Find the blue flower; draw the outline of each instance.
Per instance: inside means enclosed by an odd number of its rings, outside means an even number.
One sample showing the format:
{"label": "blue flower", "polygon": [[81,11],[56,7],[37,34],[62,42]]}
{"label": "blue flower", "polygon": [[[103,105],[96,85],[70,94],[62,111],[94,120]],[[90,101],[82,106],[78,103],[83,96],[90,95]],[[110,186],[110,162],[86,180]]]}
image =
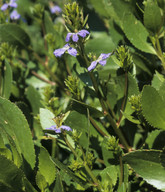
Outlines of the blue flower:
{"label": "blue flower", "polygon": [[13,10],[10,15],[10,18],[13,20],[17,20],[22,16],[15,10]]}
{"label": "blue flower", "polygon": [[57,13],[57,14],[62,12],[61,8],[59,6],[55,5],[56,6],[52,6],[51,5],[50,10],[52,14]]}
{"label": "blue flower", "polygon": [[8,3],[6,3],[1,6],[1,10],[4,11],[9,7],[13,7],[16,8],[17,7],[17,3],[15,1],[17,0],[10,0],[10,2]]}
{"label": "blue flower", "polygon": [[103,67],[106,63],[106,59],[111,55],[113,54],[111,53],[106,54],[102,53],[102,55],[101,53],[97,60],[93,61],[89,67],[88,66],[88,71],[90,71],[94,69],[97,65],[98,63],[102,65]]}
{"label": "blue flower", "polygon": [[45,129],[50,130],[56,131],[54,132],[57,133],[61,133],[61,129],[69,131],[73,131],[72,130],[69,126],[63,125],[62,125],[59,127],[55,126],[57,125],[53,125],[50,127]]}
{"label": "blue flower", "polygon": [[79,38],[78,36],[80,36],[84,38],[90,33],[86,30],[85,29],[81,30],[79,32],[75,33],[73,33],[69,32],[66,37],[66,40],[64,41],[69,42],[71,38],[72,37],[73,42],[78,42]]}
{"label": "blue flower", "polygon": [[58,49],[57,48],[54,52],[54,55],[57,57],[61,57],[67,50],[68,54],[69,54],[75,57],[76,57],[77,53],[77,50],[69,46],[71,45],[67,44],[62,48]]}

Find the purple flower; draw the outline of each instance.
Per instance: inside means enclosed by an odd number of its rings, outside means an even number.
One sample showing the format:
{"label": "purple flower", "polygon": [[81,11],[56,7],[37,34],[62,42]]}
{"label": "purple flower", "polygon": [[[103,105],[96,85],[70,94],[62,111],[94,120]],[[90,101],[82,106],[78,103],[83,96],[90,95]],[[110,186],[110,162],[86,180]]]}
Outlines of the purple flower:
{"label": "purple flower", "polygon": [[50,10],[52,14],[57,13],[57,14],[62,12],[61,8],[59,6],[55,5],[56,6],[52,6],[51,5]]}
{"label": "purple flower", "polygon": [[17,3],[15,1],[17,0],[10,0],[10,2],[8,3],[6,3],[1,6],[1,10],[4,11],[8,8],[8,6],[16,8],[17,7]]}
{"label": "purple flower", "polygon": [[13,10],[10,15],[10,18],[13,20],[18,20],[20,18],[20,14],[15,10]]}
{"label": "purple flower", "polygon": [[79,36],[80,36],[84,38],[90,33],[86,30],[84,29],[82,30],[80,30],[80,31],[76,33],[71,33],[70,31],[67,35],[66,38],[66,40],[64,41],[69,42],[71,37],[73,38],[71,39],[75,42],[77,42],[79,39],[78,35]]}
{"label": "purple flower", "polygon": [[112,53],[105,54],[103,53],[101,54],[100,55],[97,60],[93,61],[89,67],[88,66],[88,71],[90,71],[94,69],[97,65],[97,63],[101,64],[103,67],[106,63],[106,60]]}
{"label": "purple flower", "polygon": [[62,125],[59,127],[55,126],[57,125],[53,125],[50,127],[45,129],[50,130],[56,131],[54,132],[57,133],[61,133],[61,129],[69,131],[73,131],[72,130],[69,126],[63,125]]}
{"label": "purple flower", "polygon": [[57,57],[61,57],[66,51],[71,55],[75,57],[76,57],[77,53],[77,50],[69,46],[71,45],[67,44],[62,48],[58,49],[57,48],[54,52],[54,55]]}

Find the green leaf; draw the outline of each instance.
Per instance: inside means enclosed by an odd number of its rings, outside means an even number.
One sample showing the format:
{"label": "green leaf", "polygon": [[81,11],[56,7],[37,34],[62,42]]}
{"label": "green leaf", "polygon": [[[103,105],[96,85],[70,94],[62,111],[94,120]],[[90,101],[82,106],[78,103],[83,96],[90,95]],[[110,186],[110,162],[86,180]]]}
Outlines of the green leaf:
{"label": "green leaf", "polygon": [[99,173],[102,179],[103,183],[107,180],[108,183],[111,183],[111,185],[115,186],[118,178],[118,171],[116,166],[112,165],[113,166],[109,166],[107,167]]}
{"label": "green leaf", "polygon": [[113,51],[116,47],[116,46],[113,42],[111,36],[107,35],[107,33],[103,32],[93,32],[92,35],[93,35],[93,39],[92,39],[86,43],[86,48],[85,46],[86,52],[93,52],[99,56],[99,54],[104,53],[108,53]]}
{"label": "green leaf", "polygon": [[165,130],[165,106],[164,102],[162,98],[156,90],[156,89],[150,86],[145,86],[142,93],[142,106],[143,114],[145,118],[149,123],[150,124],[155,127],[158,128]]}
{"label": "green leaf", "polygon": [[123,18],[123,29],[126,36],[133,45],[138,49],[142,51],[147,53],[156,54],[156,53],[153,47],[147,42],[147,38],[149,34],[148,33],[145,28],[140,21],[137,20],[134,15],[130,13],[126,13]]}
{"label": "green leaf", "polygon": [[77,100],[73,99],[72,100],[74,101],[72,105],[72,108],[82,114],[86,114],[85,115],[87,114],[87,110],[89,110],[90,117],[91,116],[97,118],[104,116],[102,112],[91,106]]}
{"label": "green leaf", "polygon": [[164,80],[160,87],[158,93],[159,91],[159,94],[165,102],[165,82]]}
{"label": "green leaf", "polygon": [[27,121],[21,111],[16,105],[5,99],[0,97],[0,125],[12,138],[13,136],[18,152],[22,154],[24,158],[30,165],[32,169],[34,168],[35,164],[35,156],[34,145],[32,140],[32,136]]}
{"label": "green leaf", "polygon": [[30,39],[27,33],[19,26],[18,25],[9,23],[10,24],[1,24],[0,27],[0,42],[8,42],[10,44],[15,46],[19,48],[24,48],[26,49],[30,44]]}
{"label": "green leaf", "polygon": [[160,9],[155,1],[151,0],[148,0],[145,5],[144,14],[144,24],[146,28],[150,31],[154,33],[157,33],[160,29],[162,24],[162,20],[161,13]]}
{"label": "green leaf", "polygon": [[6,61],[5,62],[4,73],[4,77],[3,82],[4,80],[3,87],[3,92],[2,96],[7,99],[9,98],[11,93],[12,79],[12,70],[9,63]]}
{"label": "green leaf", "polygon": [[157,90],[159,90],[161,86],[164,81],[164,79],[163,75],[156,71],[155,72],[155,73],[153,77],[152,83],[152,87],[153,87]]}
{"label": "green leaf", "polygon": [[43,129],[45,129],[51,127],[52,125],[56,125],[54,121],[53,120],[54,116],[55,117],[53,113],[49,110],[48,109],[40,108],[40,122]]}
{"label": "green leaf", "polygon": [[29,86],[26,91],[26,94],[27,98],[29,101],[31,105],[32,109],[34,115],[37,115],[39,113],[39,109],[44,106],[41,104],[41,96],[37,90],[32,86]]}
{"label": "green leaf", "polygon": [[48,152],[45,148],[41,147],[40,149],[39,160],[39,164],[38,169],[39,167],[39,172],[40,172],[43,177],[44,175],[44,177],[46,181],[49,185],[50,186],[53,182],[55,179],[56,173],[56,169],[53,161],[50,156]]}
{"label": "green leaf", "polygon": [[156,151],[137,151],[129,153],[123,157],[123,160],[127,162],[136,172],[139,175],[150,184],[157,188],[157,189],[164,190],[165,190],[165,170],[161,163],[160,155],[164,153],[161,153],[161,151],[158,151],[154,150]]}
{"label": "green leaf", "polygon": [[[62,164],[59,160],[55,159],[54,161],[56,166],[68,175],[69,175],[70,179],[71,178],[76,182],[83,187],[86,187],[87,186],[86,182],[83,181],[83,180],[76,176],[75,175],[66,165]],[[58,178],[58,173],[57,176]]]}
{"label": "green leaf", "polygon": [[57,177],[55,185],[54,192],[64,192],[64,190],[61,177],[60,172],[58,172],[57,175]]}
{"label": "green leaf", "polygon": [[52,35],[55,31],[53,25],[54,25],[48,12],[46,10],[44,13],[44,22],[46,33],[52,33]]}
{"label": "green leaf", "polygon": [[13,192],[20,192],[24,191],[29,192],[37,192],[31,184],[27,179],[24,174],[13,162],[9,160],[5,157],[2,155],[0,155],[0,164],[3,166],[0,166],[0,191],[3,192],[7,192],[3,189],[6,187],[8,188]]}
{"label": "green leaf", "polygon": [[94,0],[90,0],[90,2],[94,8],[97,13],[101,16],[106,17],[108,17],[108,14],[104,6],[104,1],[102,0],[96,0],[98,1]]}
{"label": "green leaf", "polygon": [[37,171],[36,177],[36,181],[37,185],[41,191],[45,191],[45,190],[48,186],[44,176],[39,172],[41,171]]}

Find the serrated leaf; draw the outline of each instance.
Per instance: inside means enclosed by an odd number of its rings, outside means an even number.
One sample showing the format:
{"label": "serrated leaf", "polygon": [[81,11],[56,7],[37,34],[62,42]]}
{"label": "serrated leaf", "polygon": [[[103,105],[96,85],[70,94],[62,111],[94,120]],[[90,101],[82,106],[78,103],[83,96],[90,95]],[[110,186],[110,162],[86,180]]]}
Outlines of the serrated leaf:
{"label": "serrated leaf", "polygon": [[116,166],[112,165],[107,167],[99,173],[102,179],[103,183],[107,180],[108,183],[111,183],[111,185],[115,186],[116,183],[118,178],[118,171]]}
{"label": "serrated leaf", "polygon": [[150,124],[155,127],[158,128],[165,130],[165,106],[164,102],[161,97],[156,90],[156,89],[150,86],[145,86],[142,93],[142,106],[143,114],[145,118],[149,123]]}
{"label": "serrated leaf", "polygon": [[48,186],[44,176],[39,172],[41,171],[37,171],[36,177],[36,181],[37,185],[41,191],[45,191],[45,190],[47,187]]}
{"label": "serrated leaf", "polygon": [[8,42],[10,44],[19,48],[23,48],[26,49],[30,44],[30,39],[27,33],[19,26],[18,25],[9,23],[10,24],[1,24],[0,27],[0,42]]}
{"label": "serrated leaf", "polygon": [[7,99],[10,97],[11,92],[12,78],[12,70],[9,63],[6,61],[5,62],[4,72],[3,87],[3,92],[2,96]]}
{"label": "serrated leaf", "polygon": [[147,38],[149,35],[147,31],[140,21],[137,20],[134,15],[130,13],[126,13],[123,18],[123,29],[126,36],[133,45],[138,49],[142,51],[147,53],[156,54],[156,53],[153,47],[147,42]]}
{"label": "serrated leaf", "polygon": [[18,152],[22,154],[24,158],[30,165],[32,169],[34,168],[35,164],[35,156],[34,145],[32,140],[32,136],[27,121],[21,111],[16,105],[5,99],[0,97],[0,125],[12,138],[13,136]]}
{"label": "serrated leaf", "polygon": [[157,188],[157,189],[164,190],[165,190],[165,170],[163,166],[161,164],[160,155],[162,155],[161,151],[156,151],[156,150],[154,151],[137,151],[129,153],[123,157],[123,160],[127,162],[136,172],[138,174],[145,180],[150,184]]}
{"label": "serrated leaf", "polygon": [[45,148],[41,147],[40,149],[39,160],[39,166],[38,164],[39,172],[40,172],[43,177],[44,175],[44,177],[46,181],[49,185],[50,186],[53,182],[55,180],[56,172],[55,166],[53,161],[50,156],[48,152]]}
{"label": "serrated leaf", "polygon": [[159,90],[161,86],[165,79],[164,79],[163,75],[156,71],[155,72],[155,73],[152,80],[152,87],[153,87],[157,90]]}
{"label": "serrated leaf", "polygon": [[159,94],[165,102],[165,81],[163,81],[160,87],[158,93],[159,91]]}
{"label": "serrated leaf", "polygon": [[144,14],[144,24],[146,28],[150,31],[154,33],[157,33],[160,29],[162,24],[162,20],[161,13],[160,9],[155,1],[151,0],[148,0],[145,5]]}
{"label": "serrated leaf", "polygon": [[0,164],[4,166],[0,166],[0,191],[5,192],[4,190],[4,186],[5,186],[13,191],[22,192],[23,190],[27,192],[36,192],[36,191],[29,181],[27,179],[24,174],[13,162],[9,160],[5,157],[2,155],[0,155]]}
{"label": "serrated leaf", "polygon": [[57,175],[57,177],[55,185],[54,192],[64,192],[64,190],[61,177],[60,172],[58,172]]}

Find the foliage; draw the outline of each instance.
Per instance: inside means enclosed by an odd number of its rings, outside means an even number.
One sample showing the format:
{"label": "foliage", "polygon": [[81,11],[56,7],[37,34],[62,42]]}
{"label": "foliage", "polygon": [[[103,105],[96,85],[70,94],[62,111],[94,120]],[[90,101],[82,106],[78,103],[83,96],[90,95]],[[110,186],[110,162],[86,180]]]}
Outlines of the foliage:
{"label": "foliage", "polygon": [[[0,4],[0,132],[0,192],[38,192],[74,192],[78,191],[101,192],[165,191],[165,59],[165,0],[159,0],[83,0],[61,0],[47,1],[17,0],[13,1],[3,0]],[[17,11],[13,17],[13,11]]]}

